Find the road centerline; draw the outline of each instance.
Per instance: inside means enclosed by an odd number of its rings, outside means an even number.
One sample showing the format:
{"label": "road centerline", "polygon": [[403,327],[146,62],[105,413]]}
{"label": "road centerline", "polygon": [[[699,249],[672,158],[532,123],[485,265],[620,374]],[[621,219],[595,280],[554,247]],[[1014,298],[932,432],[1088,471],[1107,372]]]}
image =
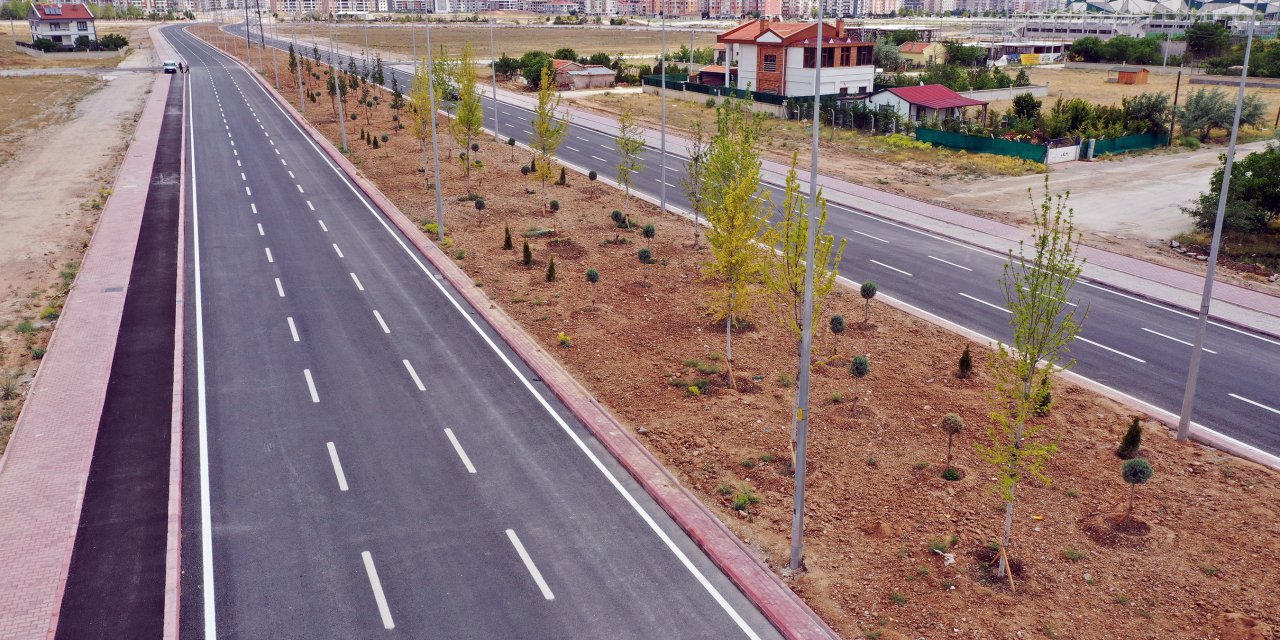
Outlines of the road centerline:
{"label": "road centerline", "polygon": [[546,600],[554,600],[554,595],[545,580],[517,535],[512,529],[507,529],[506,534],[526,568],[531,575]]}
{"label": "road centerline", "polygon": [[340,491],[344,492],[348,491],[348,485],[345,474],[336,450],[334,442],[327,442],[326,444],[331,462],[336,476]]}

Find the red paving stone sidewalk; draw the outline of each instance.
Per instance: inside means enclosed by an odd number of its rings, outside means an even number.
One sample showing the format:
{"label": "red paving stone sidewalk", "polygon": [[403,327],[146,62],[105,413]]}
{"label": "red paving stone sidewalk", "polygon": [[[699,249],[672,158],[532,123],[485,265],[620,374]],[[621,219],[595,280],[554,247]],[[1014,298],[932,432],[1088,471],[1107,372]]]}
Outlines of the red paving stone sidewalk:
{"label": "red paving stone sidewalk", "polygon": [[0,462],[0,592],[5,606],[0,607],[0,640],[24,640],[53,637],[72,550],[132,264],[170,79],[161,75],[154,84],[135,131],[134,141],[127,153],[49,347],[32,386],[5,457]]}

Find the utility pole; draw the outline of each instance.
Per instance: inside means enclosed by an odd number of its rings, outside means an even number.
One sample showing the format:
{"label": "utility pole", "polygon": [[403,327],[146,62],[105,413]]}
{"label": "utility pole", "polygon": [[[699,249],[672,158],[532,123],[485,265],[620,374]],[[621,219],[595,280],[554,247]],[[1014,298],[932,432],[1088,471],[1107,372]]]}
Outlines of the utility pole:
{"label": "utility pole", "polygon": [[803,524],[807,445],[807,432],[809,421],[809,386],[811,369],[814,284],[814,260],[817,223],[820,217],[818,200],[818,157],[821,85],[823,14],[823,1],[819,0],[815,60],[811,155],[806,252],[805,286],[802,319],[802,332],[796,402],[794,430],[796,440],[791,551],[789,567],[793,572],[803,568]]}
{"label": "utility pole", "polygon": [[[255,5],[258,17],[259,27],[260,41],[264,54],[267,49],[265,42],[265,32],[263,24],[263,19],[260,4],[260,0],[255,0]],[[273,66],[273,76],[276,89],[280,87],[279,82],[278,65],[276,57],[275,47],[271,47],[271,58]]]}
{"label": "utility pole", "polygon": [[1172,145],[1174,136],[1174,131],[1176,124],[1178,97],[1179,99],[1180,86],[1182,71],[1181,66],[1177,73],[1173,102],[1171,111],[1169,133],[1169,139],[1167,147]]}
{"label": "utility pole", "polygon": [[349,149],[345,122],[343,86],[344,80],[340,74],[341,72],[339,64],[335,58],[335,52],[336,48],[334,42],[332,25],[330,24],[328,29],[330,42],[330,64],[332,77],[334,81],[338,108],[338,116],[341,133],[342,151],[346,153]]}
{"label": "utility pole", "polygon": [[295,67],[297,74],[297,80],[300,104],[300,113],[305,114],[307,101],[303,94],[303,81],[301,72],[303,65],[302,63],[305,58],[301,53],[298,46],[296,34],[296,23],[297,19],[296,12],[291,20],[291,37],[294,51],[295,61]]}
{"label": "utility pole", "polygon": [[665,14],[665,3],[660,11],[661,25],[661,58],[660,62],[662,86],[660,92],[661,114],[660,143],[661,184],[660,189],[660,211],[667,212],[667,167],[666,134],[667,124],[666,93],[667,83],[666,79],[667,63],[667,52],[665,32],[666,23]]}
{"label": "utility pole", "polygon": [[494,42],[494,34],[496,19],[496,13],[493,7],[493,0],[490,0],[490,31],[489,29],[491,51],[492,89],[493,116],[494,120],[493,130],[495,141],[500,143],[499,126],[499,108],[497,96],[496,63],[497,59],[496,50]]}
{"label": "utility pole", "polygon": [[429,118],[431,130],[433,157],[433,174],[436,208],[437,230],[437,240],[443,242],[445,235],[445,228],[443,218],[443,203],[436,120],[437,116],[434,87],[434,69],[430,39],[430,15],[427,13],[425,24],[425,46],[427,54],[426,60],[428,81],[430,116]]}
{"label": "utility pole", "polygon": [[1238,132],[1254,33],[1254,11],[1251,7],[1249,29],[1229,144],[1225,160],[1223,177],[1218,202],[1210,254],[1208,258],[1204,288],[1196,325],[1194,342],[1176,437],[1177,441],[1185,441],[1189,436],[1190,423],[1204,338],[1206,330],[1223,224],[1225,208],[1228,198]]}
{"label": "utility pole", "polygon": [[245,28],[246,50],[246,60],[251,67],[253,67],[251,48],[252,41],[251,35],[248,0],[244,0]]}

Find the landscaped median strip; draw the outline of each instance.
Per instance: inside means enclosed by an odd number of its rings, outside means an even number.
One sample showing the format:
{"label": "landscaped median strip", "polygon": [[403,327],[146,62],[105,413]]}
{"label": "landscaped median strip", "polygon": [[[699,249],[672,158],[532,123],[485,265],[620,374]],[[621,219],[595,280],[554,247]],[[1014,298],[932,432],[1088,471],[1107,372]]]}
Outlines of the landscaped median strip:
{"label": "landscaped median strip", "polygon": [[555,395],[597,438],[645,490],[787,638],[830,638],[838,636],[711,512],[691,494],[553,358],[499,308],[434,244],[377,188],[363,179],[357,170],[335,147],[268,84],[255,76],[263,90],[273,94],[277,100],[347,176],[465,299],[515,353],[537,374]]}

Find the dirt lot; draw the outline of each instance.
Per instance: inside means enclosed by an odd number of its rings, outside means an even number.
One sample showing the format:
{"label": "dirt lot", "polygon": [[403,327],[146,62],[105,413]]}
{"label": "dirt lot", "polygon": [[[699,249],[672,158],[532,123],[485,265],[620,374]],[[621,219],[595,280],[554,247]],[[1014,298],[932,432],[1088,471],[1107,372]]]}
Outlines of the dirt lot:
{"label": "dirt lot", "polygon": [[[1195,445],[1175,444],[1161,427],[1149,425],[1143,446],[1157,473],[1138,493],[1136,516],[1149,528],[1146,536],[1117,533],[1104,520],[1121,510],[1128,494],[1112,451],[1129,419],[1128,411],[1087,391],[1058,382],[1047,434],[1062,450],[1048,465],[1053,487],[1024,483],[1016,517],[1014,553],[1023,566],[1016,592],[1005,583],[986,579],[985,546],[1000,528],[1000,505],[972,446],[985,437],[988,378],[958,379],[953,372],[965,340],[874,301],[867,324],[858,294],[843,289],[828,309],[852,320],[837,350],[825,331],[817,342],[822,361],[815,369],[805,574],[788,579],[798,593],[845,637],[892,638],[1221,638],[1265,640],[1280,624],[1274,593],[1280,586],[1280,475]],[[488,207],[481,213],[455,197],[465,193],[458,165],[445,165],[446,217],[456,262],[502,307],[558,358],[715,512],[775,568],[785,564],[791,482],[784,462],[795,366],[792,343],[760,301],[751,328],[737,335],[735,369],[744,385],[736,392],[722,386],[721,326],[709,321],[702,303],[709,287],[698,274],[706,252],[692,250],[689,222],[633,204],[633,218],[658,228],[651,245],[657,264],[641,265],[635,252],[647,242],[633,230],[616,230],[607,215],[618,203],[617,192],[575,174],[552,194],[561,204],[555,237],[530,232],[553,225],[517,169],[528,155],[482,140],[480,186]],[[424,187],[419,146],[401,130],[382,149],[356,145],[351,157],[407,214],[422,222],[434,218]],[[939,478],[946,442],[936,425],[947,411],[962,414],[968,425],[956,444],[957,463],[966,475],[955,483]],[[853,354],[869,354],[873,372],[856,386],[844,368]],[[748,515],[731,509],[732,498],[749,490],[761,498]],[[338,128],[327,108],[307,113],[334,140]],[[529,232],[535,263],[528,269],[517,262],[522,234]],[[380,106],[371,131],[393,133],[389,112]],[[510,226],[518,251],[502,251],[503,228]],[[704,395],[686,390],[701,375],[712,380]],[[546,262],[555,255],[558,280],[545,282]],[[589,266],[598,269],[601,281],[593,287],[582,276]],[[930,546],[956,555],[951,566]],[[978,371],[988,354],[977,348]],[[573,344],[561,347],[562,332]]]}
{"label": "dirt lot", "polygon": [[[0,210],[0,311],[0,453],[4,449],[21,408],[21,395],[40,363],[67,289],[76,272],[134,127],[144,97],[153,83],[152,74],[120,73],[109,80],[80,76],[53,76],[34,78],[0,78],[0,121],[7,123],[0,144],[8,161],[0,165],[0,193],[4,193],[4,206]],[[124,63],[133,66],[151,66],[150,50],[136,51]]]}
{"label": "dirt lot", "polygon": [[[504,53],[517,58],[531,50],[554,51],[562,47],[572,47],[580,56],[603,52],[611,55],[658,54],[661,50],[659,31],[600,27],[525,27],[496,27],[494,37],[499,56]],[[344,25],[334,30],[335,40],[357,47],[364,47],[366,28],[369,48],[383,52],[386,59],[411,59],[413,50],[413,27],[397,25]],[[433,47],[444,46],[456,56],[466,42],[471,42],[478,58],[489,58],[489,30],[486,25],[467,25],[432,26],[431,35]],[[323,26],[308,25],[299,27],[299,40],[306,33],[315,37],[323,50],[329,31]],[[667,35],[669,48],[678,49],[681,44],[688,46],[690,32],[669,29]],[[695,41],[699,48],[711,46],[715,42],[713,32],[696,32]],[[418,53],[422,56],[423,26],[418,24],[416,31]],[[289,25],[280,25],[279,30],[281,37],[288,37]]]}

